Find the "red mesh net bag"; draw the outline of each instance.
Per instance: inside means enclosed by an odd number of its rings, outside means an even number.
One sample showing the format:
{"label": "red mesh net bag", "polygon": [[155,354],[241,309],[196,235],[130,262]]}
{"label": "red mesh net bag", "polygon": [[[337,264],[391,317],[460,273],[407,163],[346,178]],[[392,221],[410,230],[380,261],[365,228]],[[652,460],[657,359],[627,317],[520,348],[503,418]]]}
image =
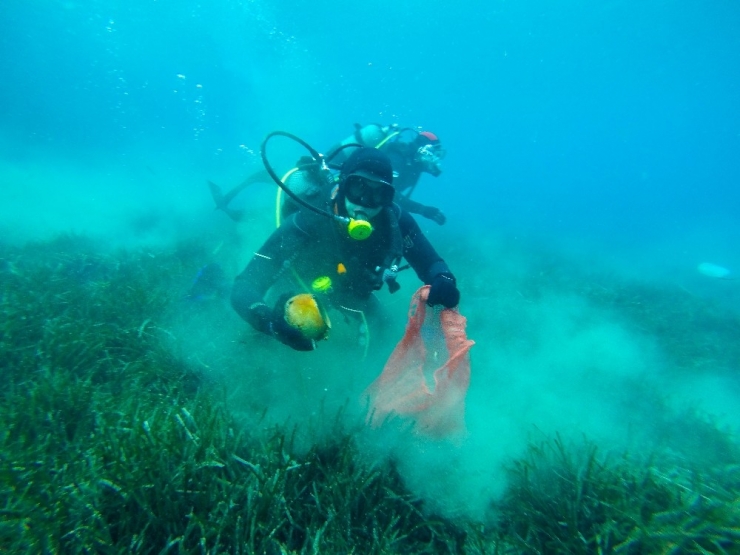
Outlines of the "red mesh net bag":
{"label": "red mesh net bag", "polygon": [[465,434],[465,399],[470,379],[470,362],[469,351],[474,342],[466,337],[466,318],[455,309],[434,309],[425,305],[430,286],[423,286],[412,297],[405,334],[386,363],[382,372],[366,391],[369,401],[368,424],[374,427],[380,426],[391,417],[399,417],[413,420],[417,433],[439,438]]}

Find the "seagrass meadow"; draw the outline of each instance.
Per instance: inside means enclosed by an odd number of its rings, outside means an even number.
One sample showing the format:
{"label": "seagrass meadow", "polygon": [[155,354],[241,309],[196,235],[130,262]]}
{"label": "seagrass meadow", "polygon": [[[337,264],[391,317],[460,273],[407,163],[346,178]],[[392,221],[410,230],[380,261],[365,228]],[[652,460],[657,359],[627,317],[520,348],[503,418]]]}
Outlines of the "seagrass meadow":
{"label": "seagrass meadow", "polygon": [[[369,457],[362,444],[362,423],[329,414],[331,432],[312,439],[306,423],[281,424],[262,417],[260,402],[235,407],[228,396],[232,385],[178,348],[177,333],[169,331],[182,310],[183,285],[207,259],[197,244],[177,244],[170,248],[105,251],[84,237],[65,235],[49,241],[0,247],[0,553],[283,554],[550,553],[699,554],[740,553],[740,452],[732,432],[699,411],[661,420],[661,439],[649,450],[615,452],[586,437],[572,439],[555,434],[532,438],[524,452],[486,470],[490,476],[505,477],[505,487],[488,502],[485,514],[440,513],[407,483],[394,457]],[[697,371],[711,362],[737,369],[739,320],[707,303],[643,286],[616,282],[595,288],[574,269],[563,269],[543,259],[538,277],[517,285],[517,291],[533,299],[542,287],[557,284],[596,303],[618,308],[624,316],[663,339],[681,372]],[[691,331],[697,321],[711,322],[712,335],[697,335]]]}

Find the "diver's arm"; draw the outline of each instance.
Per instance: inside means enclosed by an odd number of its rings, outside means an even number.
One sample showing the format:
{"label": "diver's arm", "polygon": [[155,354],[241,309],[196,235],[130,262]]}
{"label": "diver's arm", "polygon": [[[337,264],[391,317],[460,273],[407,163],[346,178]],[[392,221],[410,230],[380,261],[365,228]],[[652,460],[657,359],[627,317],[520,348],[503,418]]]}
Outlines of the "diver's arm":
{"label": "diver's arm", "polygon": [[426,218],[434,221],[440,225],[443,225],[446,221],[446,216],[438,208],[420,203],[420,202],[413,200],[407,196],[402,194],[397,194],[394,199],[394,202],[400,206],[404,210],[413,214],[418,214]]}
{"label": "diver's arm", "polygon": [[289,221],[273,232],[265,243],[250,261],[242,273],[237,276],[232,289],[231,302],[234,309],[244,320],[257,330],[267,334],[273,333],[270,325],[274,310],[267,306],[264,300],[265,295],[269,289],[277,280],[288,265],[289,259],[299,253],[306,238],[293,224]]}
{"label": "diver's arm", "polygon": [[416,273],[420,280],[429,285],[434,277],[440,273],[445,273],[452,275],[447,265],[423,233],[414,219],[408,212],[402,211],[398,218],[400,228],[404,241],[404,256]]}
{"label": "diver's arm", "polygon": [[413,200],[407,196],[403,194],[397,194],[394,198],[394,202],[407,212],[415,214],[421,214],[421,209],[425,206],[421,203]]}
{"label": "diver's arm", "polygon": [[417,223],[409,213],[402,211],[398,219],[405,247],[404,256],[416,273],[420,280],[431,287],[427,302],[432,305],[441,304],[449,308],[456,306],[459,302],[460,295],[456,285],[456,280],[446,263],[439,255],[426,237],[421,231]]}

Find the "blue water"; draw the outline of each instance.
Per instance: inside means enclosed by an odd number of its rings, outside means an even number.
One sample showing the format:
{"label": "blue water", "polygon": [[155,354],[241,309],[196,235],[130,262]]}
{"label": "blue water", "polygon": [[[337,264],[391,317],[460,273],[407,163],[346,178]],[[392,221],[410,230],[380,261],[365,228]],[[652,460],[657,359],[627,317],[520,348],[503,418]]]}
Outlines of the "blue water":
{"label": "blue water", "polygon": [[6,0],[0,8],[0,55],[3,156],[15,161],[40,150],[83,164],[91,160],[126,158],[132,165],[143,150],[152,168],[158,151],[206,173],[251,166],[263,135],[277,128],[294,132],[323,149],[349,133],[353,122],[394,122],[431,129],[441,137],[449,153],[443,178],[424,177],[418,195],[431,197],[448,212],[452,223],[484,217],[499,229],[551,236],[587,236],[607,249],[621,245],[701,236],[701,247],[740,265],[737,254],[740,166],[740,37],[737,33],[740,11],[734,2],[651,1],[643,2],[468,2],[458,8],[455,3],[378,1],[357,6],[324,1],[300,2],[135,0],[131,2]]}

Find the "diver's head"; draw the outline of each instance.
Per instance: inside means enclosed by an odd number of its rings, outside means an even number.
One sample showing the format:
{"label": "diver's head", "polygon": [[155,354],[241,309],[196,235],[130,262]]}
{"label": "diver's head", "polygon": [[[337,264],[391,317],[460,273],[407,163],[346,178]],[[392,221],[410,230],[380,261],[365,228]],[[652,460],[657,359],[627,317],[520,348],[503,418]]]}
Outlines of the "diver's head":
{"label": "diver's head", "polygon": [[339,189],[344,201],[345,208],[351,218],[369,220],[381,212],[384,207],[392,204],[395,191],[392,184],[393,176],[391,162],[387,155],[374,148],[364,147],[355,150],[343,164],[340,173]]}
{"label": "diver's head", "polygon": [[446,156],[446,150],[443,148],[439,139],[434,133],[427,131],[421,131],[411,144],[415,149],[415,159],[421,166],[423,171],[431,174],[436,177],[442,173],[442,165],[441,160]]}

